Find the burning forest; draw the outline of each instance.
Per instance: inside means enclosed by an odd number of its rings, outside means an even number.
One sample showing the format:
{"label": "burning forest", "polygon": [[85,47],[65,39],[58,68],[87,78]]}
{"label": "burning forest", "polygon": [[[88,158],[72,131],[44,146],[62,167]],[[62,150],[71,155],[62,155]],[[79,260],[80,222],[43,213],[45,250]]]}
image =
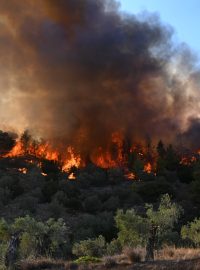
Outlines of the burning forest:
{"label": "burning forest", "polygon": [[[95,263],[93,269],[103,269],[108,266],[118,269],[128,269],[128,264],[117,267],[116,258],[126,258],[135,264],[136,249],[146,248],[146,261],[154,259],[154,249],[170,245],[174,247],[200,247],[200,139],[200,69],[198,56],[185,44],[178,42],[173,27],[161,21],[157,14],[145,12],[136,15],[123,12],[117,0],[44,0],[40,1],[26,0],[0,0],[0,181],[0,254],[0,269],[13,269],[14,265],[21,269],[29,269],[27,265],[35,269],[34,265],[38,257],[38,269],[48,265],[51,269],[51,257],[54,265],[62,263],[62,269],[82,269],[81,262],[87,269],[87,263]],[[128,248],[127,254],[120,255]]]}
{"label": "burning forest", "polygon": [[[137,143],[144,145],[146,138],[150,137],[154,145],[161,139],[170,143],[182,142],[186,146],[196,150],[200,145],[196,139],[199,128],[199,70],[195,56],[185,44],[173,44],[173,29],[168,25],[163,24],[157,16],[146,13],[141,16],[136,16],[120,12],[115,1],[83,0],[63,1],[44,0],[36,3],[30,0],[24,2],[0,0],[0,35],[2,41],[0,45],[1,72],[0,85],[2,98],[0,102],[1,116],[0,122],[2,130],[10,130],[21,134],[26,128],[37,138],[41,137],[48,143],[40,144],[36,154],[40,156],[45,155],[49,159],[58,160],[60,155],[65,153],[63,159],[73,160],[71,165],[80,165],[88,159],[103,167],[113,166],[124,163],[123,142],[128,140],[127,151],[132,151]],[[19,142],[9,155],[22,151],[22,147]],[[113,143],[118,149],[110,151]],[[32,145],[30,152],[36,151]]]}

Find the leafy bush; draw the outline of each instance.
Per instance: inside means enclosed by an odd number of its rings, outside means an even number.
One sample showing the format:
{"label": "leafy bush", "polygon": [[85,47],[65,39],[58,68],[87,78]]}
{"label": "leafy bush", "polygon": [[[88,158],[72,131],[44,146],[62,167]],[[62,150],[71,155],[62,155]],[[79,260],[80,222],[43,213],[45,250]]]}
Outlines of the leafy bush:
{"label": "leafy bush", "polygon": [[130,246],[134,247],[139,246],[137,245],[142,246],[146,243],[147,239],[148,231],[148,223],[146,219],[142,217],[137,214],[136,213],[134,209],[130,209],[132,210],[128,210],[125,212],[122,210],[118,210],[117,213],[116,218],[115,216],[116,225],[119,231],[118,235],[118,239],[122,247],[123,246]]}
{"label": "leafy bush", "polygon": [[74,262],[78,264],[87,263],[97,263],[101,262],[101,259],[97,257],[89,256],[83,256],[81,257],[74,261]]}
{"label": "leafy bush", "polygon": [[21,232],[21,239],[20,243],[19,252],[21,258],[26,258],[30,256],[44,256],[61,257],[65,257],[69,248],[68,229],[62,219],[54,220],[55,219],[50,219],[45,222],[37,221],[33,218],[29,216],[24,217],[16,218],[14,222],[11,227],[12,232]]}
{"label": "leafy bush", "polygon": [[143,182],[139,185],[137,186],[136,191],[142,198],[145,202],[156,202],[159,196],[167,193],[171,195],[175,194],[174,193],[173,187],[169,182],[165,181],[160,182],[156,181],[152,181],[148,182]]}
{"label": "leafy bush", "polygon": [[122,247],[120,241],[118,239],[114,239],[109,243],[107,243],[107,252],[106,250],[107,255],[111,255],[111,256],[113,255],[120,254],[122,250]]}
{"label": "leafy bush", "polygon": [[198,247],[200,246],[200,219],[198,219],[196,218],[195,220],[191,222],[186,225],[183,226],[181,230],[181,235],[183,239],[188,239]]}
{"label": "leafy bush", "polygon": [[7,243],[1,243],[0,246],[0,270],[1,270],[1,266],[4,267],[5,257],[8,246]]}
{"label": "leafy bush", "polygon": [[101,257],[105,254],[106,248],[106,243],[104,237],[100,235],[99,237],[95,239],[91,239],[80,241],[79,243],[75,243],[72,249],[72,253],[78,257],[83,256]]}

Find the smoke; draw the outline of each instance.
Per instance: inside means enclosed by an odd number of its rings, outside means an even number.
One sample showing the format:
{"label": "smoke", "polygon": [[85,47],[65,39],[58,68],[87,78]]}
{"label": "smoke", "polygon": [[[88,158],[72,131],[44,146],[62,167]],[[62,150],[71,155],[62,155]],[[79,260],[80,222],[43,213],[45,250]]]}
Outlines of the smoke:
{"label": "smoke", "polygon": [[170,26],[162,24],[156,15],[146,14],[142,19],[134,15],[120,13],[116,2],[103,0],[50,0],[36,1],[0,0],[0,7],[0,91],[2,98],[0,102],[0,117],[2,126],[13,127],[18,130],[31,129],[36,135],[49,139],[59,138],[79,147],[91,148],[106,145],[113,132],[117,131],[136,139],[148,136],[154,139],[165,138],[172,140],[178,133],[187,131],[191,117],[198,118],[199,102],[199,81],[196,58],[185,45],[175,46],[172,41],[173,35],[173,30]]}

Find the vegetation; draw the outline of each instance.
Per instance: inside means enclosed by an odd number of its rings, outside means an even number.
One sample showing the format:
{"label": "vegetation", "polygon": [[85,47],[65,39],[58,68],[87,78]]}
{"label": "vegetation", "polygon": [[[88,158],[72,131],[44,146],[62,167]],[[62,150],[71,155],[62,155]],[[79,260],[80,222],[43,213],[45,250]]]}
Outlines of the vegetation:
{"label": "vegetation", "polygon": [[[178,248],[200,247],[200,158],[198,154],[185,162],[180,162],[179,152],[171,146],[165,147],[161,141],[157,147],[156,173],[143,171],[144,162],[137,153],[130,153],[128,166],[130,171],[136,174],[136,180],[128,179],[123,168],[102,169],[89,162],[85,167],[80,169],[72,168],[76,180],[69,180],[69,173],[62,171],[59,163],[34,156],[29,150],[30,145],[37,147],[37,143],[33,141],[28,132],[24,132],[21,141],[24,145],[24,151],[21,156],[11,157],[1,157],[0,162],[0,264],[4,268],[9,248],[14,237],[19,242],[16,249],[15,262],[35,260],[42,257],[47,257],[53,260],[78,260],[83,261],[89,258],[98,258],[107,257],[107,265],[114,265],[113,256],[119,256],[127,249],[126,256],[131,261],[144,260],[145,255],[140,256],[141,249],[147,250],[153,244],[155,259],[166,244]],[[7,133],[1,132],[1,143],[6,145],[3,150],[5,154],[14,146],[15,140]],[[152,233],[154,229],[154,238],[152,241]],[[135,251],[139,249],[139,254]]]}

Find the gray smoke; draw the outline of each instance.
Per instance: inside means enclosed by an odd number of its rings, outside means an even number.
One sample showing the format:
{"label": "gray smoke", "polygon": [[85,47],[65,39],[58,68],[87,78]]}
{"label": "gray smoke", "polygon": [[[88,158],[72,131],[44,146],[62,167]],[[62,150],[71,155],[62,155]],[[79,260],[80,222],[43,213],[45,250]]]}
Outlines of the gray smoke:
{"label": "gray smoke", "polygon": [[36,1],[0,0],[0,61],[1,65],[0,92],[2,97],[0,104],[1,122],[3,126],[12,127],[21,130],[28,128],[38,136],[54,140],[59,139],[65,142],[75,145],[79,148],[92,149],[98,146],[106,146],[111,137],[112,133],[117,131],[136,140],[145,138],[148,134],[153,140],[162,138],[172,140],[179,132],[186,132],[190,117],[198,118],[199,98],[199,77],[194,56],[186,45],[175,46],[172,41],[173,32],[172,28],[161,23],[156,15],[146,14],[143,18],[133,15],[119,13],[117,2],[102,0],[50,0]]}

